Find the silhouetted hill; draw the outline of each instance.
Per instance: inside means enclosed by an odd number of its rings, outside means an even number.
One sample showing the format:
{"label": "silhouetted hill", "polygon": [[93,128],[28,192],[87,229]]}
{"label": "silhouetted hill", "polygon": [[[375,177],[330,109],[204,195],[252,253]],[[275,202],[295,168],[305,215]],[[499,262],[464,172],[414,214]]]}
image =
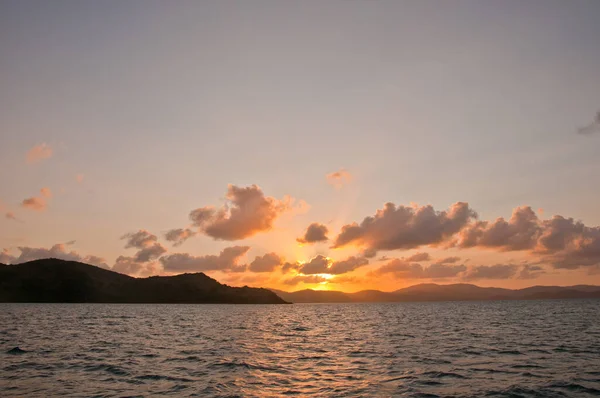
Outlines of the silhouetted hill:
{"label": "silhouetted hill", "polygon": [[582,285],[566,287],[552,286],[537,286],[516,290],[497,288],[487,288],[469,284],[451,284],[447,285],[429,284],[420,284],[390,292],[383,292],[375,290],[367,290],[354,293],[345,293],[337,291],[325,291],[303,290],[295,292],[286,292],[278,290],[275,292],[284,300],[295,303],[322,303],[345,302],[399,302],[422,301],[467,301],[490,300],[520,300],[545,299],[594,298],[600,298],[600,286],[592,286]]}
{"label": "silhouetted hill", "polygon": [[211,303],[262,304],[281,304],[286,302],[274,293],[266,289],[243,287],[232,287],[222,284],[202,273],[186,274],[164,277],[135,278],[83,263],[53,259],[43,259],[15,265],[4,265],[0,267],[0,302],[48,302],[83,303]]}

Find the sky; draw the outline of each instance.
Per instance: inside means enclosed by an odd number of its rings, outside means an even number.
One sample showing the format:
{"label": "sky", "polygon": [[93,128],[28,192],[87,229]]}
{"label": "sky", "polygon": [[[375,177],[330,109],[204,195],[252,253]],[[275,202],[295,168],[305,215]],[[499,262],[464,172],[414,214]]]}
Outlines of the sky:
{"label": "sky", "polygon": [[390,291],[418,283],[467,283],[514,288],[536,285],[600,284],[600,156],[600,23],[600,2],[594,0],[466,1],[210,1],[2,1],[0,8],[0,263],[17,263],[49,256],[82,261],[136,276],[202,272],[232,286],[262,286],[292,291],[306,288],[351,291],[374,289]]}

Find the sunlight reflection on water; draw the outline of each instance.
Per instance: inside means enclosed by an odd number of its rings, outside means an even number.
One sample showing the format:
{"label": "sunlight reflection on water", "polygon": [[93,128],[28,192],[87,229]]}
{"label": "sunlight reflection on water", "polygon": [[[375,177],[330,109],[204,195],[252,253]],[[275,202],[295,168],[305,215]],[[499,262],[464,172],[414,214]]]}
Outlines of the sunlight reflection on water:
{"label": "sunlight reflection on water", "polygon": [[[202,396],[425,396],[592,396],[600,393],[600,300],[355,304],[236,305],[5,304],[0,304],[0,396],[45,396],[52,395],[95,396],[149,395]],[[26,352],[7,352],[17,346]]]}

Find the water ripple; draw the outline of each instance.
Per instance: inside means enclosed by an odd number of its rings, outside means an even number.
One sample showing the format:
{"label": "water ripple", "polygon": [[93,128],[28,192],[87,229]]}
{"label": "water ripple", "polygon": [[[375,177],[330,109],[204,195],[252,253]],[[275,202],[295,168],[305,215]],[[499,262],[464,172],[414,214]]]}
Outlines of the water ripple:
{"label": "water ripple", "polygon": [[110,397],[159,395],[163,396],[266,397],[286,396],[345,397],[379,396],[426,397],[588,397],[600,395],[600,321],[600,300],[554,300],[547,301],[363,304],[307,304],[287,306],[191,305],[0,304],[0,397],[57,395]]}

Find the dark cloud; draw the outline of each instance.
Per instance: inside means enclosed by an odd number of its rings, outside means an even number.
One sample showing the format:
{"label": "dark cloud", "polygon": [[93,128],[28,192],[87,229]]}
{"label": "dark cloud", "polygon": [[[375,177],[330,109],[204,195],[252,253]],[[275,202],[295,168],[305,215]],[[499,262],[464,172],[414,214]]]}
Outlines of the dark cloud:
{"label": "dark cloud", "polygon": [[372,258],[376,257],[377,253],[377,251],[373,249],[368,248],[364,250],[363,249],[362,255],[363,257],[368,258]]}
{"label": "dark cloud", "polygon": [[223,249],[219,255],[194,256],[187,253],[178,253],[162,256],[160,260],[166,272],[192,272],[217,271],[242,272],[246,270],[246,265],[239,264],[241,258],[247,253],[250,248],[249,246],[234,246]]}
{"label": "dark cloud", "polygon": [[429,261],[431,260],[429,253],[424,252],[420,252],[406,258],[406,261],[412,262],[416,262]]}
{"label": "dark cloud", "polygon": [[449,239],[467,225],[470,220],[476,218],[476,213],[470,209],[467,203],[459,202],[450,207],[448,211],[435,211],[432,206],[413,207],[397,206],[392,203],[385,204],[384,208],[377,211],[374,216],[365,218],[360,225],[356,223],[343,226],[341,231],[335,240],[333,247],[338,248],[351,244],[363,246],[369,249],[380,250],[411,249],[426,245],[434,245],[442,243]]}
{"label": "dark cloud", "polygon": [[463,279],[469,281],[473,280],[486,279],[509,279],[513,277],[516,273],[519,267],[518,265],[510,264],[498,264],[489,266],[485,265],[482,265],[470,267],[467,272],[463,275]]}
{"label": "dark cloud", "polygon": [[283,284],[292,286],[296,285],[300,283],[309,284],[314,284],[323,282],[327,281],[327,279],[318,275],[300,275],[282,281]]}
{"label": "dark cloud", "polygon": [[232,241],[246,238],[261,232],[269,231],[273,226],[274,221],[283,213],[291,209],[292,199],[288,199],[281,201],[271,197],[266,197],[258,186],[240,187],[233,185],[229,185],[226,197],[228,203],[219,209],[209,206],[193,210],[190,214],[190,218],[194,225],[207,235],[215,239]]}
{"label": "dark cloud", "polygon": [[167,250],[164,246],[159,243],[155,243],[151,245],[141,249],[136,253],[134,257],[135,261],[144,263],[150,261],[156,260],[163,254],[167,252]]}
{"label": "dark cloud", "polygon": [[[157,242],[157,236],[145,230],[141,229],[136,232],[123,235],[121,239],[126,241],[125,248],[134,248],[139,249],[133,257],[121,256],[115,265],[122,273],[126,273],[132,275],[141,273],[146,274],[157,271],[155,265],[148,263],[158,259],[163,254],[168,250],[161,244]],[[127,270],[139,270],[137,271],[129,271]]]}
{"label": "dark cloud", "polygon": [[453,264],[458,262],[462,259],[460,257],[454,256],[450,256],[452,257],[448,257],[436,260],[435,263],[438,264]]}
{"label": "dark cloud", "polygon": [[262,256],[256,256],[254,260],[250,263],[249,268],[250,271],[259,273],[262,272],[270,272],[274,271],[277,267],[281,265],[284,260],[275,253],[268,253]]}
{"label": "dark cloud", "polygon": [[173,246],[179,246],[185,242],[188,239],[194,236],[195,232],[188,228],[179,228],[177,229],[172,229],[166,232],[164,236],[167,241],[172,242]]}
{"label": "dark cloud", "polygon": [[121,239],[126,241],[125,248],[133,248],[142,249],[150,246],[157,242],[157,236],[145,230],[140,230],[134,233],[128,233],[122,236]]}
{"label": "dark cloud", "polygon": [[296,239],[300,243],[313,243],[327,241],[328,239],[327,235],[328,229],[325,225],[317,223],[313,223],[308,226],[306,231],[303,237]]}
{"label": "dark cloud", "polygon": [[526,265],[523,265],[520,272],[519,273],[518,278],[521,279],[534,279],[538,277],[546,272],[544,268],[538,265],[528,264],[524,264]]}
{"label": "dark cloud", "polygon": [[308,262],[301,265],[299,269],[299,272],[305,275],[316,274],[324,274],[328,273],[329,263],[329,259],[322,255],[318,255],[312,259]]}
{"label": "dark cloud", "polygon": [[408,261],[404,259],[395,259],[375,270],[373,274],[379,276],[387,274],[391,274],[400,279],[439,279],[456,277],[468,269],[463,265],[432,264],[427,267],[423,267],[421,264]]}
{"label": "dark cloud", "polygon": [[293,262],[286,262],[282,265],[281,270],[281,272],[285,274],[292,270],[298,270],[301,266],[301,264],[297,262],[291,263]]}
{"label": "dark cloud", "polygon": [[584,127],[580,128],[576,131],[580,134],[587,135],[600,132],[600,111],[598,111],[593,121],[588,125]]}
{"label": "dark cloud", "polygon": [[337,275],[347,273],[355,270],[358,268],[368,264],[369,262],[368,258],[351,256],[345,260],[334,262],[331,266],[326,273],[331,274]]}
{"label": "dark cloud", "polygon": [[457,245],[463,248],[476,247],[474,246],[493,248],[507,251],[533,249],[536,243],[536,239],[540,231],[539,219],[533,210],[528,206],[515,208],[509,222],[503,218],[499,218],[493,222],[482,221],[476,222],[463,229],[458,235]]}

